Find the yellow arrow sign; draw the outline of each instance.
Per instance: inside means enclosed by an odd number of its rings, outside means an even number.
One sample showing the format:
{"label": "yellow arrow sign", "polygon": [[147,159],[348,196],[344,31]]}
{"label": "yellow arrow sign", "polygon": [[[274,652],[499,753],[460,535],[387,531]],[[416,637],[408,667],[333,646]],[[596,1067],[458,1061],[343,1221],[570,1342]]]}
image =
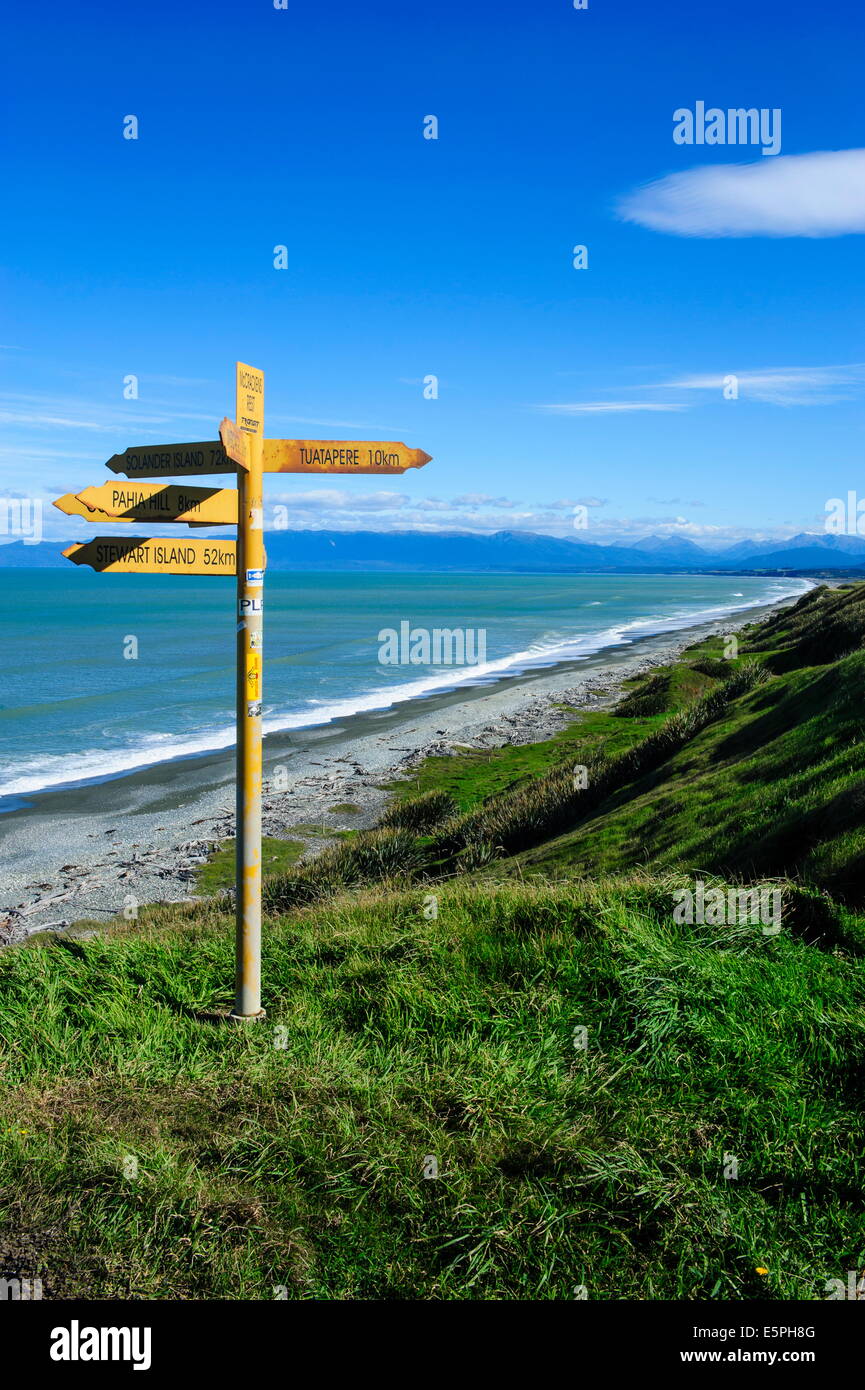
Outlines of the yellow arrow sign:
{"label": "yellow arrow sign", "polygon": [[180,575],[219,575],[234,576],[236,572],[236,543],[232,541],[197,539],[174,540],[168,539],[97,537],[84,544],[75,544],[64,551],[63,555],[74,563],[88,565],[99,572],[130,573],[158,573]]}
{"label": "yellow arrow sign", "polygon": [[206,442],[134,447],[109,459],[106,465],[111,471],[133,478],[168,477],[201,474],[235,473],[236,465],[226,454],[219,440]]}
{"label": "yellow arrow sign", "polygon": [[421,449],[413,449],[397,442],[288,440],[264,439],[264,471],[268,473],[400,474],[411,468],[423,467],[432,457]]}
{"label": "yellow arrow sign", "polygon": [[149,521],[180,522],[195,525],[237,525],[237,490],[132,482],[128,483],[110,482],[99,486],[88,487],[74,496],[68,495],[53,504],[68,514],[83,516],[92,521]]}

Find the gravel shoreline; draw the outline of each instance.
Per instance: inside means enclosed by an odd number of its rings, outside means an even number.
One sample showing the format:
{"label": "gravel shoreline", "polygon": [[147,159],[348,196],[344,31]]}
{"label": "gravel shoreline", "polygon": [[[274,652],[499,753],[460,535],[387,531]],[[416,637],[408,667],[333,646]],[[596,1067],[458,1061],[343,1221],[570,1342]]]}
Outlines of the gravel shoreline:
{"label": "gravel shoreline", "polygon": [[[774,604],[600,652],[592,656],[486,685],[453,691],[299,734],[270,736],[265,743],[263,834],[305,842],[304,855],[315,855],[337,830],[375,825],[390,797],[385,785],[408,775],[428,756],[544,741],[570,723],[581,710],[615,704],[625,680],[667,663],[703,636],[737,631],[798,600],[797,594]],[[14,865],[0,888],[0,946],[18,944],[39,931],[67,932],[83,919],[101,921],[151,902],[194,900],[194,879],[214,847],[234,836],[234,784],[231,758],[182,761],[87,790],[79,810],[70,810],[71,791],[33,800],[43,803],[18,813],[2,844],[4,862]],[[345,803],[357,809],[352,814],[332,809]]]}

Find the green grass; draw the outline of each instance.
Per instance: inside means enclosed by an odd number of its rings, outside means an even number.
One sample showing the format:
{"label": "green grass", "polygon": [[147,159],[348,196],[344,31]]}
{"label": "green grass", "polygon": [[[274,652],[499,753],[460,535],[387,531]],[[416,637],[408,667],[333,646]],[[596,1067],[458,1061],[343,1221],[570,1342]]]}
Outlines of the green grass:
{"label": "green grass", "polygon": [[[195,879],[195,893],[203,895],[215,895],[224,890],[233,889],[235,884],[235,843],[233,839],[224,842],[210,855],[207,862],[198,872]],[[302,841],[262,837],[262,874],[266,878],[278,873],[283,873],[295,865],[305,847]]]}
{"label": "green grass", "polygon": [[[549,886],[452,884],[440,890],[437,918],[426,918],[419,892],[365,895],[267,924],[263,954],[268,1021],[242,1029],[214,1021],[208,1011],[229,1005],[233,958],[231,919],[214,908],[151,909],[136,932],[7,952],[0,959],[6,1110],[0,1145],[0,1191],[7,1224],[28,1234],[49,1296],[266,1299],[282,1284],[292,1299],[569,1299],[581,1283],[593,1298],[822,1298],[824,1282],[863,1264],[861,1098],[865,1041],[862,964],[842,947],[821,950],[792,933],[769,939],[755,929],[677,928],[670,911],[675,880],[639,879]],[[725,1153],[739,1160],[739,1179],[724,1180]],[[439,1178],[422,1176],[428,1154],[438,1159]],[[588,1029],[585,1051],[574,1047],[579,1028]]]}
{"label": "green grass", "polygon": [[466,810],[490,797],[507,791],[564,762],[585,761],[600,745],[612,752],[624,751],[657,725],[658,719],[623,721],[604,711],[590,711],[579,715],[575,722],[549,740],[521,746],[510,746],[488,751],[473,750],[444,757],[432,757],[425,760],[411,779],[394,782],[389,787],[397,801],[405,801],[433,791],[447,793],[461,809]]}
{"label": "green grass", "polygon": [[356,829],[341,830],[333,828],[323,821],[299,823],[289,828],[294,835],[301,835],[306,839],[329,840],[352,837],[358,833]]}

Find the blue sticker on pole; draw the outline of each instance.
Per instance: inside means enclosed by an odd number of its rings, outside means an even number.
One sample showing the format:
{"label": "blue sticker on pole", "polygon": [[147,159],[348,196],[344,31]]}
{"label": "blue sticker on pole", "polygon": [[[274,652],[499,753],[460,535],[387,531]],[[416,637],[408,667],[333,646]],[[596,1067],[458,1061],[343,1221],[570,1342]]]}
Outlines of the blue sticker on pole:
{"label": "blue sticker on pole", "polygon": [[264,571],[260,569],[248,569],[246,572],[246,585],[254,587],[261,587],[263,584]]}

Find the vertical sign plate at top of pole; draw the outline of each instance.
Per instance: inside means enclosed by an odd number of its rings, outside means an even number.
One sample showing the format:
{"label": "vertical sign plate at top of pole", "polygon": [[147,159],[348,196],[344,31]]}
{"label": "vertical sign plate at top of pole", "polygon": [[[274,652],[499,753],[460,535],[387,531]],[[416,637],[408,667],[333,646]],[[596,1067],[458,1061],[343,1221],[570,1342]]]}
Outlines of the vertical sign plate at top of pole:
{"label": "vertical sign plate at top of pole", "polygon": [[237,362],[235,422],[246,441],[246,466],[238,461],[237,648],[236,955],[236,995],[233,1019],[250,1020],[264,1017],[260,997],[261,961],[261,915],[262,683],[264,572],[263,502],[264,372]]}

